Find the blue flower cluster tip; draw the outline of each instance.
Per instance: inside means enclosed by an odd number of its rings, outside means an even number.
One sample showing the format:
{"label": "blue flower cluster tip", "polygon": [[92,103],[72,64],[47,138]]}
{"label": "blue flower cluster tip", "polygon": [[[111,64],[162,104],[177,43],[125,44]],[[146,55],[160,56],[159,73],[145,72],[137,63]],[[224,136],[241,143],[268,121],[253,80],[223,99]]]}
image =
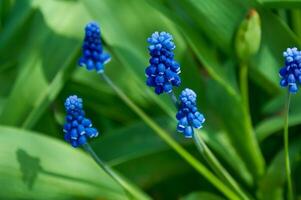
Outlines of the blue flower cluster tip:
{"label": "blue flower cluster tip", "polygon": [[194,128],[198,129],[202,128],[202,126],[205,121],[204,115],[197,111],[198,110],[196,106],[196,95],[194,91],[190,89],[186,88],[186,89],[182,91],[179,97],[179,104],[178,111],[176,117],[178,121],[177,129],[178,131],[183,133],[186,138],[190,138],[193,136],[194,132]]}
{"label": "blue flower cluster tip", "polygon": [[147,77],[146,84],[151,87],[154,87],[157,94],[160,94],[164,92],[168,93],[172,92],[173,86],[179,86],[181,82],[179,75],[180,71],[180,66],[174,59],[174,55],[173,51],[175,48],[175,44],[174,44],[172,35],[166,32],[155,32],[146,40],[149,44],[148,50],[151,57],[149,61],[150,65],[146,68],[145,72]]}
{"label": "blue flower cluster tip", "polygon": [[282,87],[288,87],[289,92],[292,93],[296,93],[298,90],[298,85],[301,84],[301,51],[300,51],[296,48],[287,48],[287,49],[283,54],[283,55],[285,59],[285,66],[280,69],[279,74],[281,78],[280,85]]}
{"label": "blue flower cluster tip", "polygon": [[82,47],[82,56],[79,60],[78,62],[80,66],[84,66],[88,70],[95,70],[99,73],[103,73],[104,71],[104,65],[110,61],[111,56],[107,53],[104,52],[103,49],[101,41],[101,34],[100,29],[97,23],[93,22],[91,22],[86,25],[85,30],[85,36],[84,41]]}
{"label": "blue flower cluster tip", "polygon": [[65,102],[65,107],[67,115],[66,116],[66,121],[64,125],[64,129],[63,130],[65,134],[64,137],[66,141],[70,143],[73,147],[77,147],[82,145],[86,143],[88,138],[93,138],[98,136],[98,132],[97,129],[93,128],[91,120],[87,118],[85,118],[85,113],[83,109],[83,102],[81,98],[79,98],[75,95],[68,97]]}

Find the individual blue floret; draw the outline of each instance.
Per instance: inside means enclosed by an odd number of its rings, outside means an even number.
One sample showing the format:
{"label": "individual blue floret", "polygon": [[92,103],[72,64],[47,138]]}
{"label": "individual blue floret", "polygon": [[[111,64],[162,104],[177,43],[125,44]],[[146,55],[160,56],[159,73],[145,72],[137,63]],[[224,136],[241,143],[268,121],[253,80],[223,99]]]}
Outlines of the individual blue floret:
{"label": "individual blue floret", "polygon": [[85,113],[83,109],[83,102],[81,98],[79,98],[75,95],[68,97],[65,102],[65,107],[67,115],[66,116],[66,122],[65,122],[63,130],[65,134],[64,137],[65,140],[70,143],[73,147],[77,147],[87,143],[87,139],[95,137],[99,136],[98,135],[98,133],[97,129],[93,128],[91,120],[87,118],[85,118]]}
{"label": "individual blue floret", "polygon": [[180,66],[174,59],[174,55],[173,51],[175,48],[175,44],[174,44],[172,35],[166,32],[155,32],[146,40],[149,44],[148,50],[151,57],[149,61],[150,65],[146,68],[145,73],[147,77],[146,84],[151,87],[154,87],[157,94],[160,94],[164,92],[171,93],[174,86],[178,87],[181,82],[179,75],[181,71]]}
{"label": "individual blue floret", "polygon": [[182,91],[179,97],[179,104],[178,111],[176,115],[177,121],[178,119],[177,129],[178,131],[183,133],[186,138],[190,138],[193,136],[194,132],[194,128],[198,129],[202,128],[203,124],[205,121],[204,115],[199,112],[196,106],[196,95],[194,91],[190,89],[186,88],[186,89]]}
{"label": "individual blue floret", "polygon": [[295,48],[287,48],[287,49],[283,54],[283,55],[285,59],[285,66],[283,67],[279,70],[279,74],[281,78],[280,85],[282,87],[288,87],[290,93],[296,93],[298,90],[298,85],[301,84],[301,53],[298,49],[294,47]]}
{"label": "individual blue floret", "polygon": [[100,29],[97,23],[93,22],[91,22],[86,25],[85,30],[85,36],[84,41],[82,47],[82,56],[79,60],[78,62],[80,66],[84,66],[88,70],[94,70],[94,69],[99,73],[103,73],[104,71],[104,65],[110,61],[111,56],[107,53],[104,52],[103,49],[101,41],[101,34]]}

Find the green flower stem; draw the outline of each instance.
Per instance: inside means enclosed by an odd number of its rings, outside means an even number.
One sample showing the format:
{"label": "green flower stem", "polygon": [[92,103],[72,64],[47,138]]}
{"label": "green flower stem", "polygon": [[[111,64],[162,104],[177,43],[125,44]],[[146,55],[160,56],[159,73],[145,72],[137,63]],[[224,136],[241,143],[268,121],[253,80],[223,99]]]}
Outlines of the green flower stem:
{"label": "green flower stem", "polygon": [[249,106],[249,100],[248,83],[248,67],[246,63],[241,63],[240,66],[240,70],[239,74],[240,78],[240,89],[242,98],[242,102],[245,110],[248,114],[250,113]]}
{"label": "green flower stem", "polygon": [[173,90],[172,92],[168,93],[171,99],[171,100],[176,107],[177,108],[178,107],[178,103],[177,98]]}
{"label": "green flower stem", "polygon": [[185,160],[197,171],[202,175],[210,182],[227,197],[232,200],[240,200],[241,198],[222,182],[213,174],[201,163],[180,145],[163,129],[143,112],[132,100],[127,97],[125,93],[112,82],[110,78],[103,73],[102,75],[101,73],[102,78],[108,83],[117,94],[135,113],[142,118],[147,125],[155,131],[161,139],[162,139],[173,149]]}
{"label": "green flower stem", "polygon": [[125,180],[115,172],[99,158],[92,148],[89,144],[90,143],[87,143],[83,145],[83,147],[92,157],[99,166],[118,183],[120,184],[127,194],[132,198],[129,199],[146,200],[150,200],[151,198],[147,196],[131,185]]}
{"label": "green flower stem", "polygon": [[288,91],[285,108],[284,125],[284,140],[285,158],[286,174],[287,178],[288,196],[288,200],[292,200],[293,198],[292,182],[291,177],[290,161],[289,154],[289,148],[288,127],[289,115],[290,97],[291,96],[289,91]]}
{"label": "green flower stem", "polygon": [[193,135],[193,139],[197,148],[202,155],[210,166],[219,177],[225,182],[233,188],[241,198],[241,199],[245,200],[249,200],[250,198],[242,191],[237,183],[233,178],[220,163],[208,147],[204,141],[199,131],[195,129],[195,133]]}
{"label": "green flower stem", "polygon": [[256,170],[258,171],[254,173],[256,179],[260,179],[263,174],[264,174],[265,166],[264,159],[260,150],[258,142],[254,132],[249,105],[249,101],[248,80],[248,68],[249,68],[247,60],[240,62],[239,75],[239,80],[241,96],[242,109],[244,117],[243,116],[242,121],[243,119],[245,126],[246,124],[247,138],[256,152],[257,156],[255,159],[255,154],[251,154],[253,158],[252,157],[253,160],[257,159],[257,166],[261,166]]}

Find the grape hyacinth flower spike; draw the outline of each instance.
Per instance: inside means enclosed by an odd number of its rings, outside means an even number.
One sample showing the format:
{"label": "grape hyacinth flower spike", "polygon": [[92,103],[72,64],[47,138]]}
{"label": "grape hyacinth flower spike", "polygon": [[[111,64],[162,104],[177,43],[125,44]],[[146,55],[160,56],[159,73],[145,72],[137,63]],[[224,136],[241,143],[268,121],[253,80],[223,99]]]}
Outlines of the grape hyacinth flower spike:
{"label": "grape hyacinth flower spike", "polygon": [[[204,116],[198,110],[196,104],[196,100],[197,94],[192,90],[186,87],[181,93],[179,97],[178,111],[176,115],[177,121],[178,119],[177,130],[180,132],[182,132],[185,138],[193,138],[195,144],[197,148],[202,155],[207,161],[211,167],[218,175],[221,179],[226,181],[237,193],[243,200],[247,200],[249,199],[246,195],[240,188],[235,180],[221,164],[208,147],[204,141],[201,135],[197,131],[197,130],[202,128],[205,121]],[[194,129],[197,129],[196,134]]]}
{"label": "grape hyacinth flower spike", "polygon": [[173,51],[175,48],[175,44],[174,44],[172,35],[166,32],[155,32],[146,40],[149,44],[148,50],[151,57],[149,61],[150,65],[146,68],[145,73],[147,77],[146,84],[151,87],[155,87],[155,93],[159,94],[166,93],[171,93],[174,86],[178,87],[180,85],[181,81],[179,74],[181,71],[180,66],[174,59],[174,55]]}
{"label": "grape hyacinth flower spike", "polygon": [[193,128],[198,129],[202,128],[203,124],[205,121],[204,115],[199,112],[196,106],[196,95],[194,91],[190,89],[186,88],[186,89],[182,91],[179,97],[179,104],[178,111],[176,117],[178,121],[177,129],[178,131],[183,133],[186,138],[192,138],[194,132]]}
{"label": "grape hyacinth flower spike", "polygon": [[294,47],[295,48],[287,48],[287,49],[283,54],[283,55],[285,59],[285,66],[280,69],[279,74],[281,78],[280,85],[282,87],[288,87],[289,92],[291,93],[295,93],[298,91],[298,87],[301,83],[301,51]]}
{"label": "grape hyacinth flower spike", "polygon": [[82,56],[79,60],[78,62],[80,66],[84,66],[88,70],[96,70],[98,74],[99,73],[103,73],[104,71],[104,65],[110,61],[111,57],[108,53],[104,52],[103,49],[101,39],[101,34],[100,29],[97,23],[95,22],[91,22],[86,25],[85,30],[85,36],[84,41],[82,47]]}
{"label": "grape hyacinth flower spike", "polygon": [[291,94],[294,94],[298,92],[299,87],[301,83],[301,51],[300,51],[295,47],[293,48],[287,48],[287,49],[283,54],[284,59],[285,57],[285,66],[280,69],[279,74],[281,78],[280,82],[280,86],[283,87],[288,87],[288,89],[285,106],[284,117],[284,130],[283,134],[284,142],[285,162],[287,182],[287,198],[288,200],[292,200],[294,198],[293,195],[290,164],[289,153],[289,135],[288,130],[289,116],[289,112],[290,100]]}
{"label": "grape hyacinth flower spike", "polygon": [[66,119],[66,123],[64,124],[64,128],[63,130],[65,134],[64,137],[66,141],[70,143],[74,147],[78,147],[82,146],[91,156],[100,167],[110,176],[118,183],[122,186],[126,193],[130,194],[138,199],[148,200],[149,198],[135,188],[132,187],[129,183],[116,173],[108,166],[102,161],[94,151],[88,142],[88,139],[93,138],[98,136],[98,132],[92,125],[91,121],[87,118],[85,118],[85,113],[83,109],[83,100],[75,95],[72,95],[67,98],[64,105],[67,113]]}
{"label": "grape hyacinth flower spike", "polygon": [[66,113],[67,113],[66,120],[63,131],[64,131],[65,135],[64,136],[65,140],[70,143],[73,147],[78,147],[83,145],[86,144],[88,139],[92,138],[97,137],[99,133],[98,133],[97,129],[93,128],[91,120],[85,117],[85,113],[83,109],[83,100],[75,95],[72,95],[67,98],[64,105],[65,105]]}

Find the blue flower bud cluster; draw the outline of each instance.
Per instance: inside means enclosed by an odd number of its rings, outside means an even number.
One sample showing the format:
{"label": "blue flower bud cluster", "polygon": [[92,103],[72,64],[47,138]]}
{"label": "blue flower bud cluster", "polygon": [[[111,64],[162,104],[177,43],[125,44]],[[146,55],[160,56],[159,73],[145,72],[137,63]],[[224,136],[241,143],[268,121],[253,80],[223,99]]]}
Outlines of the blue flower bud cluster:
{"label": "blue flower bud cluster", "polygon": [[181,71],[180,66],[174,59],[174,55],[173,51],[175,48],[175,44],[174,44],[172,35],[166,32],[155,32],[146,40],[149,44],[148,50],[151,57],[149,61],[150,65],[146,68],[145,72],[147,77],[146,84],[151,87],[154,87],[157,94],[165,93],[171,93],[174,86],[178,87],[180,85],[181,81],[179,74]]}
{"label": "blue flower bud cluster", "polygon": [[301,82],[301,52],[300,50],[299,52],[297,48],[287,48],[287,49],[283,54],[283,55],[285,59],[285,66],[280,69],[279,74],[281,78],[280,85],[282,87],[288,87],[289,92],[292,93],[296,93],[298,90],[298,86]]}
{"label": "blue flower bud cluster", "polygon": [[80,66],[84,66],[88,70],[94,70],[94,69],[99,73],[103,73],[104,71],[104,65],[110,61],[111,56],[107,53],[103,52],[103,49],[101,41],[101,36],[100,29],[97,23],[93,22],[91,22],[86,25],[85,30],[85,36],[84,41],[82,47],[82,57],[80,58],[78,62]]}
{"label": "blue flower bud cluster", "polygon": [[179,103],[178,111],[176,117],[178,121],[177,129],[178,131],[183,133],[186,138],[190,138],[193,136],[194,132],[193,128],[199,129],[202,128],[202,124],[206,121],[203,115],[198,110],[196,106],[196,95],[194,91],[190,89],[186,88],[186,89],[182,91],[179,97]]}
{"label": "blue flower bud cluster", "polygon": [[64,125],[64,129],[63,130],[65,134],[64,137],[66,141],[70,143],[73,147],[78,147],[82,145],[87,143],[87,139],[89,138],[93,138],[98,136],[98,131],[94,127],[93,129],[91,120],[87,118],[85,118],[85,113],[83,109],[83,102],[81,98],[79,98],[75,95],[68,97],[65,102],[65,107],[67,115],[66,116],[66,121]]}

